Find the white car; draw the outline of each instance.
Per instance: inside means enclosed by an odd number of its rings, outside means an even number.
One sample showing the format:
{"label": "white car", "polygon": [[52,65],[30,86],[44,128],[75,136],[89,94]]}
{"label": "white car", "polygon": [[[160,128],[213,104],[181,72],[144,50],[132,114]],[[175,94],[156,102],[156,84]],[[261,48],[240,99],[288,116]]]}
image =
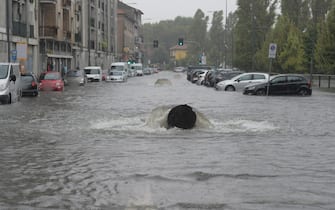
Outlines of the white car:
{"label": "white car", "polygon": [[109,70],[107,75],[106,78],[106,82],[126,82],[127,80],[127,76],[125,71],[115,71],[115,70],[113,71]]}
{"label": "white car", "polygon": [[229,80],[225,80],[218,83],[215,85],[216,90],[233,91],[238,91],[243,90],[245,86],[252,84],[260,83],[268,81],[269,75],[266,73],[259,73],[255,72],[257,73],[244,73],[236,76]]}
{"label": "white car", "polygon": [[98,81],[98,82],[102,81],[102,71],[101,67],[97,66],[89,66],[84,68],[85,73],[87,76],[88,81]]}
{"label": "white car", "polygon": [[207,74],[209,71],[210,70],[204,70],[202,71],[197,74],[198,79],[197,77],[197,79],[196,84],[199,85],[203,85],[204,83],[205,78]]}

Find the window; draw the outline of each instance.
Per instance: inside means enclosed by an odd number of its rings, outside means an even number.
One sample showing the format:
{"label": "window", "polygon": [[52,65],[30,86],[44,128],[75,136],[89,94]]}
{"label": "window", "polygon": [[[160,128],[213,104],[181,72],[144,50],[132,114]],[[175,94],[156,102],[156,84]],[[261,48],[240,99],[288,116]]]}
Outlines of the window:
{"label": "window", "polygon": [[253,76],[253,80],[265,79],[265,76],[262,74],[254,74]]}
{"label": "window", "polygon": [[302,77],[294,76],[288,76],[288,82],[302,82],[304,79]]}
{"label": "window", "polygon": [[287,82],[286,81],[286,77],[277,77],[273,79],[272,79],[271,83],[274,84],[278,84]]}
{"label": "window", "polygon": [[252,80],[252,74],[249,74],[247,75],[242,76],[238,79],[241,81]]}

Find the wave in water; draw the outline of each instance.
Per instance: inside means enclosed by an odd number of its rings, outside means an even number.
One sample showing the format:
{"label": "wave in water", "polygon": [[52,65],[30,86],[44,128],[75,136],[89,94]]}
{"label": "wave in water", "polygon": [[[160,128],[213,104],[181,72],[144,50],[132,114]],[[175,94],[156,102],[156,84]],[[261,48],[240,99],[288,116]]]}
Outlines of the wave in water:
{"label": "wave in water", "polygon": [[[147,132],[151,133],[162,132],[167,131],[168,126],[167,122],[167,118],[169,111],[176,105],[167,105],[165,106],[161,106],[154,109],[146,115],[142,115],[133,117],[121,117],[110,119],[104,119],[96,121],[91,121],[91,129],[114,131],[141,132]],[[209,120],[204,114],[193,108],[193,109],[197,116],[195,127],[194,130],[203,130],[207,132],[224,133],[248,133],[252,132],[259,133],[277,130],[278,128],[270,122],[266,121],[262,121],[248,120],[241,119],[225,121],[215,120]],[[170,130],[181,130],[178,128],[174,128]]]}

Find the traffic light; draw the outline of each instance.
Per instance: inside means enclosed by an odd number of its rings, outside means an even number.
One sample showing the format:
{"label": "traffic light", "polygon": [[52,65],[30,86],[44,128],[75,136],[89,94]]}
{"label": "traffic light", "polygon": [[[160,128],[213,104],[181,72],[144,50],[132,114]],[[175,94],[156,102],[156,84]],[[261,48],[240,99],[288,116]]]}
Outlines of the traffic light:
{"label": "traffic light", "polygon": [[183,46],[184,44],[184,39],[183,38],[179,38],[178,40],[178,44],[179,46]]}
{"label": "traffic light", "polygon": [[153,46],[154,48],[158,48],[159,43],[158,40],[154,40],[153,42]]}

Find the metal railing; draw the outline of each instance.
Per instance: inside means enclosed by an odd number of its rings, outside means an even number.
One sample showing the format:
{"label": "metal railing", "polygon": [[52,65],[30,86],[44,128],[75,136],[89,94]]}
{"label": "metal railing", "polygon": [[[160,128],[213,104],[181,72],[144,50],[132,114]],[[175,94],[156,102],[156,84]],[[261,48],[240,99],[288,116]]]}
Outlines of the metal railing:
{"label": "metal railing", "polygon": [[318,74],[313,74],[311,79],[310,76],[311,75],[305,75],[308,80],[312,79],[312,87],[325,88],[335,88],[335,75]]}

